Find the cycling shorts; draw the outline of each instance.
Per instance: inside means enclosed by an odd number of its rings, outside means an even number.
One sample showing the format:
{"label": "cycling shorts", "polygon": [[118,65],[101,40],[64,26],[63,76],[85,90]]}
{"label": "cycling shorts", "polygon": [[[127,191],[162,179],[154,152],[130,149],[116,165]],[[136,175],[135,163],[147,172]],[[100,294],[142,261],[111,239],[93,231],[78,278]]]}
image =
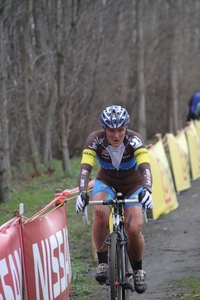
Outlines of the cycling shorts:
{"label": "cycling shorts", "polygon": [[[104,192],[108,194],[107,199],[105,200],[113,199],[116,193],[114,189],[105,183],[97,179],[96,178],[94,185],[92,193],[92,196],[99,192]],[[138,199],[138,195],[142,189],[142,187],[141,187],[132,194],[131,195],[126,198],[128,199]],[[132,206],[137,206],[141,207],[142,206],[141,203],[128,203],[130,204],[125,204],[124,209],[125,209]]]}

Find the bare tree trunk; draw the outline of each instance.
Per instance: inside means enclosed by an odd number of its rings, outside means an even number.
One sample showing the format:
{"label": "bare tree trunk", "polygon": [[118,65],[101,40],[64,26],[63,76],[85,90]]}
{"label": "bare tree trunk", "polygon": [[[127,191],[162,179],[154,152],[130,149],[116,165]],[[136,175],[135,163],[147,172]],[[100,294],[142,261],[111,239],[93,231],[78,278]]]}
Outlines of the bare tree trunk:
{"label": "bare tree trunk", "polygon": [[49,101],[47,102],[46,111],[45,121],[43,133],[42,148],[42,163],[46,166],[47,166],[47,162],[50,160],[51,146],[51,131],[53,120],[53,114],[55,111],[56,100],[55,102],[57,92],[56,89],[56,84],[53,85],[50,90]]}
{"label": "bare tree trunk", "polygon": [[[47,35],[50,41],[53,33],[51,29],[55,27],[50,21],[52,16],[51,15],[51,9],[47,12],[46,16],[48,17],[44,18],[43,13],[46,8],[45,3],[38,0],[34,0],[34,7],[33,13],[35,29],[36,51],[36,60],[34,68],[38,74],[42,74],[43,79],[43,83],[40,92],[43,96],[44,110],[42,132],[41,162],[47,167],[48,162],[50,162],[52,153],[51,139],[51,135],[54,117],[55,110],[57,99],[57,85],[55,81],[55,71],[54,62],[51,55],[50,46],[52,45],[53,39],[51,43],[47,45]],[[55,9],[56,3],[50,3]]]}
{"label": "bare tree trunk", "polygon": [[177,133],[175,132],[179,129],[178,126],[178,114],[179,116],[178,109],[178,87],[177,60],[175,53],[170,53],[170,85],[171,89],[169,105],[169,132],[170,132]]}
{"label": "bare tree trunk", "polygon": [[4,13],[2,13],[0,29],[1,42],[0,44],[1,50],[0,48],[1,58],[1,66],[2,74],[0,91],[2,91],[2,97],[1,95],[2,103],[1,113],[2,115],[2,140],[3,144],[2,145],[4,150],[6,162],[7,171],[10,179],[11,177],[10,154],[8,134],[8,123],[9,123],[7,115],[8,93],[6,93],[7,70],[6,66],[5,43],[5,34],[3,28],[3,23],[4,19],[3,15],[7,15],[8,9],[8,4],[9,3],[5,4],[3,9]]}
{"label": "bare tree trunk", "polygon": [[30,36],[30,31],[31,21],[30,23],[33,7],[33,0],[28,0],[27,7],[27,14],[26,12],[27,19],[25,20],[24,29],[24,33],[22,39],[22,69],[23,73],[24,93],[24,101],[26,114],[28,139],[31,153],[32,160],[34,169],[37,175],[39,175],[39,169],[40,161],[39,163],[38,153],[35,141],[33,132],[33,128],[31,118],[30,100],[29,95],[29,80],[28,78],[29,74],[28,75],[29,67],[29,50],[28,48]]}
{"label": "bare tree trunk", "polygon": [[[66,99],[64,99],[64,76],[65,72],[64,67],[64,54],[62,30],[60,29],[64,27],[63,24],[65,24],[64,19],[64,13],[63,15],[64,6],[62,6],[62,2],[63,1],[59,0],[57,2],[57,30],[58,28],[57,35],[57,51],[58,61],[57,65],[58,75],[58,79],[57,83],[58,91],[59,114],[60,130],[60,137],[61,145],[62,161],[63,171],[69,171],[71,170],[69,154],[68,142],[67,137],[68,139],[66,124],[66,116],[65,111],[66,103]],[[69,115],[70,113],[70,108],[69,110]]]}
{"label": "bare tree trunk", "polygon": [[178,37],[178,23],[174,24],[172,21],[176,22],[176,20],[175,16],[176,12],[175,7],[177,6],[177,2],[172,1],[170,7],[169,6],[170,12],[170,16],[169,20],[170,24],[169,26],[171,39],[170,40],[170,46],[169,44],[170,49],[169,54],[170,58],[169,59],[170,63],[169,65],[170,69],[169,73],[170,79],[170,92],[169,111],[169,132],[172,132],[177,133],[175,132],[179,129],[178,126],[178,94],[179,96],[178,87],[178,41],[177,43]]}
{"label": "bare tree trunk", "polygon": [[4,18],[4,14],[6,6],[0,9],[0,35],[1,39],[0,46],[0,87],[2,103],[0,106],[0,203],[9,201],[11,200],[11,196],[9,184],[10,166],[9,152],[8,131],[7,107],[6,82],[6,78],[5,69],[6,71],[5,62],[5,42],[3,26]]}
{"label": "bare tree trunk", "polygon": [[[0,86],[0,90],[1,89],[3,93],[2,98],[3,99],[2,108],[2,143],[3,141],[2,145],[4,150],[6,162],[7,170],[8,170],[8,174],[9,178],[11,178],[11,174],[10,157],[10,153],[8,133],[8,123],[9,123],[7,115],[7,97],[6,93],[5,82],[3,84],[2,90]],[[5,77],[4,78],[5,80]]]}
{"label": "bare tree trunk", "polygon": [[0,203],[9,201],[11,200],[11,196],[9,182],[9,178],[8,173],[6,167],[6,163],[5,152],[0,147]]}
{"label": "bare tree trunk", "polygon": [[138,130],[145,140],[146,140],[146,113],[145,92],[145,84],[144,63],[144,48],[143,27],[143,5],[144,5],[143,1],[136,1],[136,7],[137,27],[137,69],[138,89],[138,93],[139,105],[138,109],[139,117]]}
{"label": "bare tree trunk", "polygon": [[66,120],[65,116],[65,112],[61,107],[60,112],[60,137],[61,141],[62,157],[62,161],[63,171],[70,171],[71,169],[69,154],[69,151],[67,139]]}

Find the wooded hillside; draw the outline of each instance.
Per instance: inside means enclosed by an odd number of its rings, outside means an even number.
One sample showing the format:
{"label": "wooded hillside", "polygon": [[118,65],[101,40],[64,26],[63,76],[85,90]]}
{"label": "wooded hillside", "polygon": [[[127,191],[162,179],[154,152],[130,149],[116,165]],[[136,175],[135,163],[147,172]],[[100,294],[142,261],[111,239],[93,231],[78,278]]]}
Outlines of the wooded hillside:
{"label": "wooded hillside", "polygon": [[113,104],[120,104],[128,110],[131,116],[130,128],[140,131],[145,139],[152,139],[156,133],[175,132],[185,126],[187,104],[191,95],[200,88],[200,0],[144,0],[140,1],[104,0],[99,1],[89,0],[2,0],[0,6],[0,128],[1,171],[4,164],[11,174],[11,165],[17,165],[20,160],[32,160],[36,173],[40,164],[46,165],[52,157],[61,158],[64,170],[70,169],[69,157],[80,154],[87,135],[93,130],[99,128],[99,115],[106,106]]}

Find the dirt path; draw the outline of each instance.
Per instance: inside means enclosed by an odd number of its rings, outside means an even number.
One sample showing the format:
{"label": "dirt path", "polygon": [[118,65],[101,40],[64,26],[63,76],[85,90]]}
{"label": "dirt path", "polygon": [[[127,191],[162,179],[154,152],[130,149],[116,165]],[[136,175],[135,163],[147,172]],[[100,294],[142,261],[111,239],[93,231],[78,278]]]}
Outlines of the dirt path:
{"label": "dirt path", "polygon": [[[145,253],[143,261],[143,267],[146,272],[148,288],[145,293],[146,294],[140,295],[133,293],[132,299],[147,300],[184,299],[184,289],[179,287],[178,283],[183,277],[194,276],[200,276],[200,270],[199,266],[200,256],[200,179],[191,182],[191,188],[181,193],[177,196],[179,207],[175,210],[157,220],[150,220],[143,228],[143,233],[145,237],[146,245]],[[108,292],[106,287],[102,288],[97,286],[98,299],[109,299]]]}

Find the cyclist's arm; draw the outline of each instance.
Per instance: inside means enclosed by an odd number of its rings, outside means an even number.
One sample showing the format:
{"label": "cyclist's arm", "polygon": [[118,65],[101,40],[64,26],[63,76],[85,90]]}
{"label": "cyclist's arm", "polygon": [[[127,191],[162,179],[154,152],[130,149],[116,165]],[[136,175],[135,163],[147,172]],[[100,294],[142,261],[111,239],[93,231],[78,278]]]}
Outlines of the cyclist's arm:
{"label": "cyclist's arm", "polygon": [[150,163],[147,149],[144,147],[140,147],[142,148],[137,149],[134,153],[140,172],[142,176],[143,183],[143,187],[145,187],[151,190],[152,184],[152,177]]}
{"label": "cyclist's arm", "polygon": [[94,150],[88,149],[87,148],[83,150],[82,158],[80,167],[80,171],[78,179],[79,192],[86,191],[87,191],[90,174],[94,164],[96,153]]}

